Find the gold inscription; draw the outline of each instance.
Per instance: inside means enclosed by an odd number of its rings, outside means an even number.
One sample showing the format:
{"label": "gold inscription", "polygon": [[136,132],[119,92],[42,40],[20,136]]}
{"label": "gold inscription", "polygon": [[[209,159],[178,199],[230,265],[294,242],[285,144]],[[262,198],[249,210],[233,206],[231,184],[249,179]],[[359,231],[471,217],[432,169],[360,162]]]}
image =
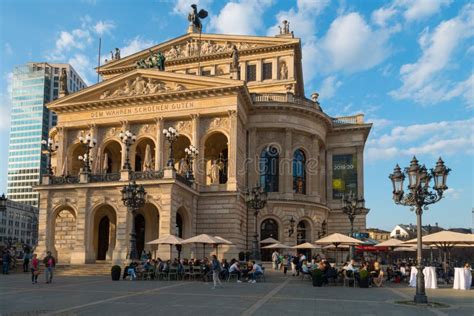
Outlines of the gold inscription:
{"label": "gold inscription", "polygon": [[112,109],[106,110],[102,110],[91,112],[91,118],[95,119],[98,118],[104,118],[120,116],[154,113],[165,111],[174,110],[183,110],[192,109],[194,106],[193,102],[181,102],[179,103],[161,104],[149,105],[137,106],[133,107]]}

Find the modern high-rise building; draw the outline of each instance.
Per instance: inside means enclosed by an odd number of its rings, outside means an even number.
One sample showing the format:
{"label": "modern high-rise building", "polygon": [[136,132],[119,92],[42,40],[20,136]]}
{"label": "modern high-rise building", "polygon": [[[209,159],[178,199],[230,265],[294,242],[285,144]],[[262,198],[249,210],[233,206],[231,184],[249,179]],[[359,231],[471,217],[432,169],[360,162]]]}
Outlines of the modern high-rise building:
{"label": "modern high-rise building", "polygon": [[45,171],[48,159],[42,154],[41,141],[47,139],[49,129],[56,125],[56,115],[45,107],[47,103],[57,99],[59,94],[59,80],[62,69],[66,69],[68,81],[68,92],[73,93],[87,86],[70,64],[34,63],[32,62],[16,67],[13,72],[11,124],[9,150],[7,194],[9,199],[34,206],[38,206],[38,193],[33,191],[33,186],[39,184],[41,173]]}

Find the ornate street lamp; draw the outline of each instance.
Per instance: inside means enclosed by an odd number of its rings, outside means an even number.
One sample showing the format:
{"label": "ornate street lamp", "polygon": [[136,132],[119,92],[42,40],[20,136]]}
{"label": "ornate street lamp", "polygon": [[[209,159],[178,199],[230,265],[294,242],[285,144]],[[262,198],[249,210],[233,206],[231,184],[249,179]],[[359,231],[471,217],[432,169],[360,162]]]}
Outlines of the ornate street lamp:
{"label": "ornate street lamp", "polygon": [[122,195],[122,200],[125,206],[131,211],[132,215],[132,227],[130,235],[130,250],[129,259],[133,261],[134,260],[139,260],[138,256],[136,244],[135,216],[138,210],[145,204],[145,200],[146,192],[143,185],[137,185],[134,181],[123,187],[121,191]]}
{"label": "ornate street lamp", "polygon": [[163,132],[164,135],[168,141],[170,145],[169,160],[168,158],[167,167],[173,169],[174,169],[174,159],[173,148],[173,144],[177,139],[180,136],[178,132],[175,128],[171,127],[167,128],[169,129],[164,129]]}
{"label": "ornate street lamp", "polygon": [[260,261],[260,253],[258,236],[258,229],[257,218],[260,211],[266,206],[267,200],[267,194],[264,190],[264,188],[258,185],[251,189],[252,190],[247,189],[246,196],[246,201],[247,207],[254,210],[255,222],[255,227],[254,238],[252,244],[252,258]]}
{"label": "ornate street lamp", "polygon": [[126,170],[131,171],[131,166],[129,158],[129,153],[130,147],[136,140],[136,135],[134,135],[131,131],[127,130],[125,132],[121,131],[119,135],[120,138],[123,144],[125,145],[126,149],[126,153],[125,162],[122,169]]}
{"label": "ornate street lamp", "polygon": [[97,145],[97,140],[90,135],[92,134],[89,134],[85,137],[81,135],[79,138],[80,143],[83,144],[84,148],[84,154],[79,156],[78,159],[82,161],[83,161],[83,172],[90,173],[91,171],[90,164],[91,166],[92,160],[90,156],[90,150],[95,147],[96,143]]}
{"label": "ornate street lamp", "polygon": [[[439,201],[443,196],[443,192],[448,188],[446,185],[447,176],[451,170],[445,166],[443,161],[440,157],[434,169],[431,169],[431,174],[428,173],[427,169],[424,165],[420,167],[417,160],[414,156],[409,167],[402,172],[398,164],[396,166],[393,173],[389,175],[391,181],[393,186],[393,198],[395,203],[401,205],[410,206],[411,210],[415,209],[417,217],[417,278],[416,293],[414,299],[414,303],[427,303],[427,297],[425,291],[425,285],[422,261],[422,215],[423,211],[428,209],[427,205],[433,204]],[[405,195],[403,189],[403,181],[407,175],[409,181],[408,188],[408,194]],[[430,181],[434,177],[434,183],[433,190],[435,191],[430,190]]]}
{"label": "ornate street lamp", "polygon": [[290,224],[288,232],[288,236],[291,237],[293,235],[294,231],[295,221],[293,217],[294,216],[292,216],[289,221]]}
{"label": "ornate street lamp", "polygon": [[187,166],[188,166],[187,174],[185,175],[188,180],[193,181],[194,181],[193,168],[193,160],[198,156],[199,152],[197,148],[195,146],[191,145],[189,147],[185,149],[186,158],[185,156]]}
{"label": "ornate street lamp", "polygon": [[60,146],[56,143],[54,141],[52,138],[48,138],[48,140],[42,140],[41,144],[45,147],[45,150],[48,157],[47,174],[47,175],[52,176],[53,174],[53,172],[51,162],[52,153],[56,151],[59,147]]}
{"label": "ornate street lamp", "polygon": [[[354,221],[356,216],[362,214],[365,209],[365,200],[362,198],[358,198],[351,192],[344,196],[342,202],[342,209],[343,213],[347,215],[349,219],[350,223],[350,236],[353,237],[354,231]],[[353,259],[355,253],[354,246],[350,246],[350,258]]]}
{"label": "ornate street lamp", "polygon": [[6,211],[7,197],[6,199],[5,194],[2,194],[0,197],[0,210],[1,212]]}

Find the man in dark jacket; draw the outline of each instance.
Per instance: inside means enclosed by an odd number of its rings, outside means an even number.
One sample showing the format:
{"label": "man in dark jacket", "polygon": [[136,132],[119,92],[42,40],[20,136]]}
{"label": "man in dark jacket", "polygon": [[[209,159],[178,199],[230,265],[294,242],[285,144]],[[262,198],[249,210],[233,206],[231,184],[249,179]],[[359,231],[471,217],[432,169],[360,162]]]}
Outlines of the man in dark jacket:
{"label": "man in dark jacket", "polygon": [[43,260],[43,264],[44,263],[46,269],[45,270],[46,283],[52,283],[53,274],[53,270],[55,266],[56,262],[55,258],[52,255],[50,251],[49,252],[48,250],[47,255]]}
{"label": "man in dark jacket", "polygon": [[10,254],[8,250],[4,250],[2,258],[2,273],[5,274],[9,274],[9,267],[11,259]]}

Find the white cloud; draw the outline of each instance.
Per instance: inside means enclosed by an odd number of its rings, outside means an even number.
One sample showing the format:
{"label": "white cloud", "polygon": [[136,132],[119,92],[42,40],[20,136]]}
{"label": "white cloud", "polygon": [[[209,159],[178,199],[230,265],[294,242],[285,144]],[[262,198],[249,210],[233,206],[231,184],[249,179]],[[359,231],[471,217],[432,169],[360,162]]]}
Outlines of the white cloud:
{"label": "white cloud", "polygon": [[97,34],[102,35],[109,32],[113,29],[115,28],[115,26],[114,22],[110,21],[98,21],[94,26],[94,30]]}
{"label": "white cloud", "polygon": [[448,188],[443,194],[446,198],[454,200],[458,200],[461,196],[463,190],[461,189]]}
{"label": "white cloud", "polygon": [[149,40],[143,39],[140,36],[136,36],[136,37],[128,41],[125,46],[120,49],[122,58],[140,51],[146,49],[155,45],[154,42]]}
{"label": "white cloud", "polygon": [[372,12],[371,18],[374,23],[378,25],[383,27],[387,25],[387,22],[395,16],[398,12],[398,10],[393,7],[382,7]]}
{"label": "white cloud", "polygon": [[325,100],[328,99],[332,98],[335,94],[337,89],[342,85],[341,81],[337,80],[336,76],[330,76],[325,79],[324,80],[321,87],[319,92],[320,94],[321,99]]}
{"label": "white cloud", "polygon": [[173,8],[173,13],[175,14],[182,15],[186,15],[186,17],[191,10],[191,4],[196,4],[197,6],[198,11],[202,9],[209,11],[208,7],[212,2],[212,0],[177,0],[174,7]]}
{"label": "white cloud", "polygon": [[68,63],[72,65],[73,67],[85,81],[87,85],[91,85],[92,82],[91,79],[94,75],[96,75],[94,68],[94,66],[91,61],[86,55],[78,53],[75,53],[68,61]]}
{"label": "white cloud", "polygon": [[369,139],[367,143],[367,153],[366,157],[368,161],[380,160],[393,158],[397,155],[404,155],[408,156],[415,155],[429,155],[435,157],[442,155],[454,155],[458,154],[467,155],[474,155],[474,118],[455,121],[445,121],[422,124],[417,124],[406,126],[396,126],[388,133]]}
{"label": "white cloud", "polygon": [[346,15],[337,17],[331,24],[329,29],[319,44],[321,52],[320,66],[327,71],[345,71],[350,73],[369,69],[383,61],[389,54],[388,43],[389,35],[395,30],[383,29],[374,30],[358,12],[353,12]]}
{"label": "white cloud", "polygon": [[452,2],[452,0],[399,0],[395,1],[395,5],[401,7],[405,10],[403,14],[405,19],[408,21],[413,21],[422,20],[427,18],[438,13],[444,6],[449,6]]}
{"label": "white cloud", "polygon": [[64,53],[68,52],[74,49],[84,50],[86,46],[92,43],[93,40],[90,33],[88,29],[75,29],[70,32],[68,31],[61,31],[58,38],[55,43],[55,48],[48,57],[54,61],[59,60],[65,58]]}
{"label": "white cloud", "polygon": [[239,2],[230,2],[225,5],[217,15],[211,15],[210,18],[209,27],[212,32],[228,34],[253,35],[258,33],[256,32],[263,27],[263,14],[265,9],[272,4],[272,0],[242,0]]}
{"label": "white cloud", "polygon": [[440,101],[451,99],[445,96],[450,95],[452,98],[458,95],[448,92],[452,87],[442,76],[442,71],[448,67],[453,54],[463,41],[470,38],[474,35],[474,5],[469,4],[462,9],[459,15],[452,19],[440,23],[432,33],[426,28],[419,37],[419,44],[422,50],[422,55],[415,63],[403,65],[400,70],[402,85],[399,89],[391,91],[390,95],[397,99],[413,99],[420,104],[436,103]]}

